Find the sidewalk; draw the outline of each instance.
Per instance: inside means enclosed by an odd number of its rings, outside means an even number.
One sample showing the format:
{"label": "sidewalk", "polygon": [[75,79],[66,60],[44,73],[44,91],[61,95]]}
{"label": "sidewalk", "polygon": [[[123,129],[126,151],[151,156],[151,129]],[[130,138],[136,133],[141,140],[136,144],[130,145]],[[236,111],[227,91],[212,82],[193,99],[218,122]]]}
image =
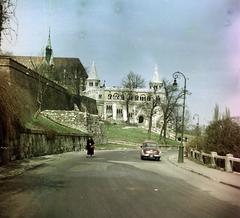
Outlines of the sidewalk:
{"label": "sidewalk", "polygon": [[58,153],[57,155],[49,155],[37,157],[31,159],[19,160],[13,161],[6,165],[2,166],[0,166],[0,180],[7,179],[16,176],[20,175],[26,171],[29,170],[36,168],[46,163],[47,162],[52,160],[57,157]]}
{"label": "sidewalk", "polygon": [[212,180],[216,181],[223,184],[228,185],[235,188],[240,189],[240,173],[231,173],[215,169],[202,165],[190,160],[189,159],[185,157],[184,159],[184,163],[178,163],[177,159],[177,155],[170,155],[168,159],[170,162],[176,166],[181,168],[192,172],[205,177]]}

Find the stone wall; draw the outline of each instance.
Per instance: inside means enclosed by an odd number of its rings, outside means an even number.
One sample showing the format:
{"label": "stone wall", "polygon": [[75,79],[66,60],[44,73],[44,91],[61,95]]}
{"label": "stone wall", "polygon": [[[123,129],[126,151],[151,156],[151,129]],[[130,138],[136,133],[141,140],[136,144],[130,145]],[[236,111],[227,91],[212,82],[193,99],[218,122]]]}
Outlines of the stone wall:
{"label": "stone wall", "polygon": [[[75,151],[79,151],[84,149],[86,145],[86,141],[88,136],[87,134],[60,134],[52,132],[41,131],[31,130],[25,130],[25,132],[19,134],[19,137],[11,141],[9,146],[5,147],[1,146],[2,149],[7,149],[8,151],[9,160],[13,160],[20,159],[35,157],[44,155],[61,153],[66,152]],[[0,165],[2,162],[2,158],[0,155]]]}
{"label": "stone wall", "polygon": [[70,94],[66,89],[54,82],[42,76],[23,65],[17,62],[9,57],[0,56],[0,73],[5,75],[8,79],[13,87],[14,89],[20,90],[20,94],[29,96],[26,103],[29,104],[29,107],[34,107],[35,111],[37,107],[38,109],[37,98],[39,90],[39,85],[41,86],[43,91],[42,110],[47,110],[45,109],[54,110],[72,110],[75,102],[78,106],[82,104],[87,108],[88,112],[92,113],[97,114],[96,101],[92,99],[82,96],[77,97]]}
{"label": "stone wall", "polygon": [[29,69],[8,57],[0,57],[0,73],[6,75],[14,88],[21,91],[22,94],[26,94],[31,97],[28,98],[26,103],[30,104],[37,108],[37,97],[39,90],[39,85],[41,85],[44,91],[43,94],[42,109],[58,109],[67,110],[73,108],[73,104],[71,95],[67,93],[66,89],[47,79],[41,76],[37,73]]}
{"label": "stone wall", "polygon": [[85,148],[86,144],[87,135],[63,134],[51,134],[44,132],[34,131],[30,131],[26,133],[22,133],[20,136],[20,141],[21,149],[20,158],[27,158],[45,155],[50,154],[54,154],[72,151],[79,151]]}
{"label": "stone wall", "polygon": [[104,129],[103,127],[104,123],[100,120],[98,115],[90,114],[86,112],[80,112],[78,109],[74,108],[76,109],[71,111],[53,110],[46,110],[41,112],[42,115],[55,122],[64,126],[79,130],[84,133],[91,135],[94,139],[97,144],[101,144],[105,142],[105,138]]}

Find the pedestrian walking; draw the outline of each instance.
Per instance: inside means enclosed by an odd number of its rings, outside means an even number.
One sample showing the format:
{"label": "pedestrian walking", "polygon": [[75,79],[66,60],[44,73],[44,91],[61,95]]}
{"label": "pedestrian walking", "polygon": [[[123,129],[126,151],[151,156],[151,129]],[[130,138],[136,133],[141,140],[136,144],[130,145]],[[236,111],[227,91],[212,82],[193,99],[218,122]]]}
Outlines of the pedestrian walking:
{"label": "pedestrian walking", "polygon": [[87,146],[86,144],[87,153],[87,157],[93,157],[94,155],[95,142],[94,142],[93,138],[89,136],[87,140]]}

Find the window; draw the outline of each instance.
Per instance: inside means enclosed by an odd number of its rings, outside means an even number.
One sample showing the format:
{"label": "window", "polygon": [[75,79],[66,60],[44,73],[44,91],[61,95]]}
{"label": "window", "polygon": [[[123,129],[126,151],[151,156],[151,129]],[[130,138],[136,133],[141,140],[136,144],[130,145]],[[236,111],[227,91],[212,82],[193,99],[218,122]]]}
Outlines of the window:
{"label": "window", "polygon": [[106,108],[106,112],[108,113],[112,113],[112,105],[107,105]]}
{"label": "window", "polygon": [[114,100],[118,100],[119,98],[119,94],[118,93],[114,93],[113,98]]}
{"label": "window", "polygon": [[108,98],[109,100],[112,99],[112,95],[110,94],[108,94]]}
{"label": "window", "polygon": [[122,109],[117,109],[117,117],[122,117],[123,116],[122,111]]}
{"label": "window", "polygon": [[102,99],[102,95],[100,93],[99,95],[99,99]]}
{"label": "window", "polygon": [[133,112],[131,112],[130,114],[129,112],[129,117],[132,118],[133,118]]}
{"label": "window", "polygon": [[93,82],[89,82],[89,86],[92,87],[93,87]]}
{"label": "window", "polygon": [[147,101],[151,101],[151,97],[149,95],[147,98]]}
{"label": "window", "polygon": [[140,101],[146,101],[146,96],[145,95],[141,95],[140,97]]}
{"label": "window", "polygon": [[139,96],[137,94],[135,97],[136,102],[137,101],[139,100]]}
{"label": "window", "polygon": [[99,84],[98,82],[95,82],[95,83],[96,88]]}
{"label": "window", "polygon": [[133,96],[132,95],[128,95],[128,99],[132,101],[133,100]]}

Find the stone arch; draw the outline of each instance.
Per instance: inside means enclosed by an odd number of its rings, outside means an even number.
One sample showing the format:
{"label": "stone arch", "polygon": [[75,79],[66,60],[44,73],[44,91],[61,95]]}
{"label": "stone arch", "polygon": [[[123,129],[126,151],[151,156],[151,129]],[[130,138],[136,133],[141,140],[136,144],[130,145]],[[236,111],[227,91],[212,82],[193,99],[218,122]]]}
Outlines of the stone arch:
{"label": "stone arch", "polygon": [[144,122],[144,116],[142,115],[141,114],[138,118],[138,123],[141,124]]}

